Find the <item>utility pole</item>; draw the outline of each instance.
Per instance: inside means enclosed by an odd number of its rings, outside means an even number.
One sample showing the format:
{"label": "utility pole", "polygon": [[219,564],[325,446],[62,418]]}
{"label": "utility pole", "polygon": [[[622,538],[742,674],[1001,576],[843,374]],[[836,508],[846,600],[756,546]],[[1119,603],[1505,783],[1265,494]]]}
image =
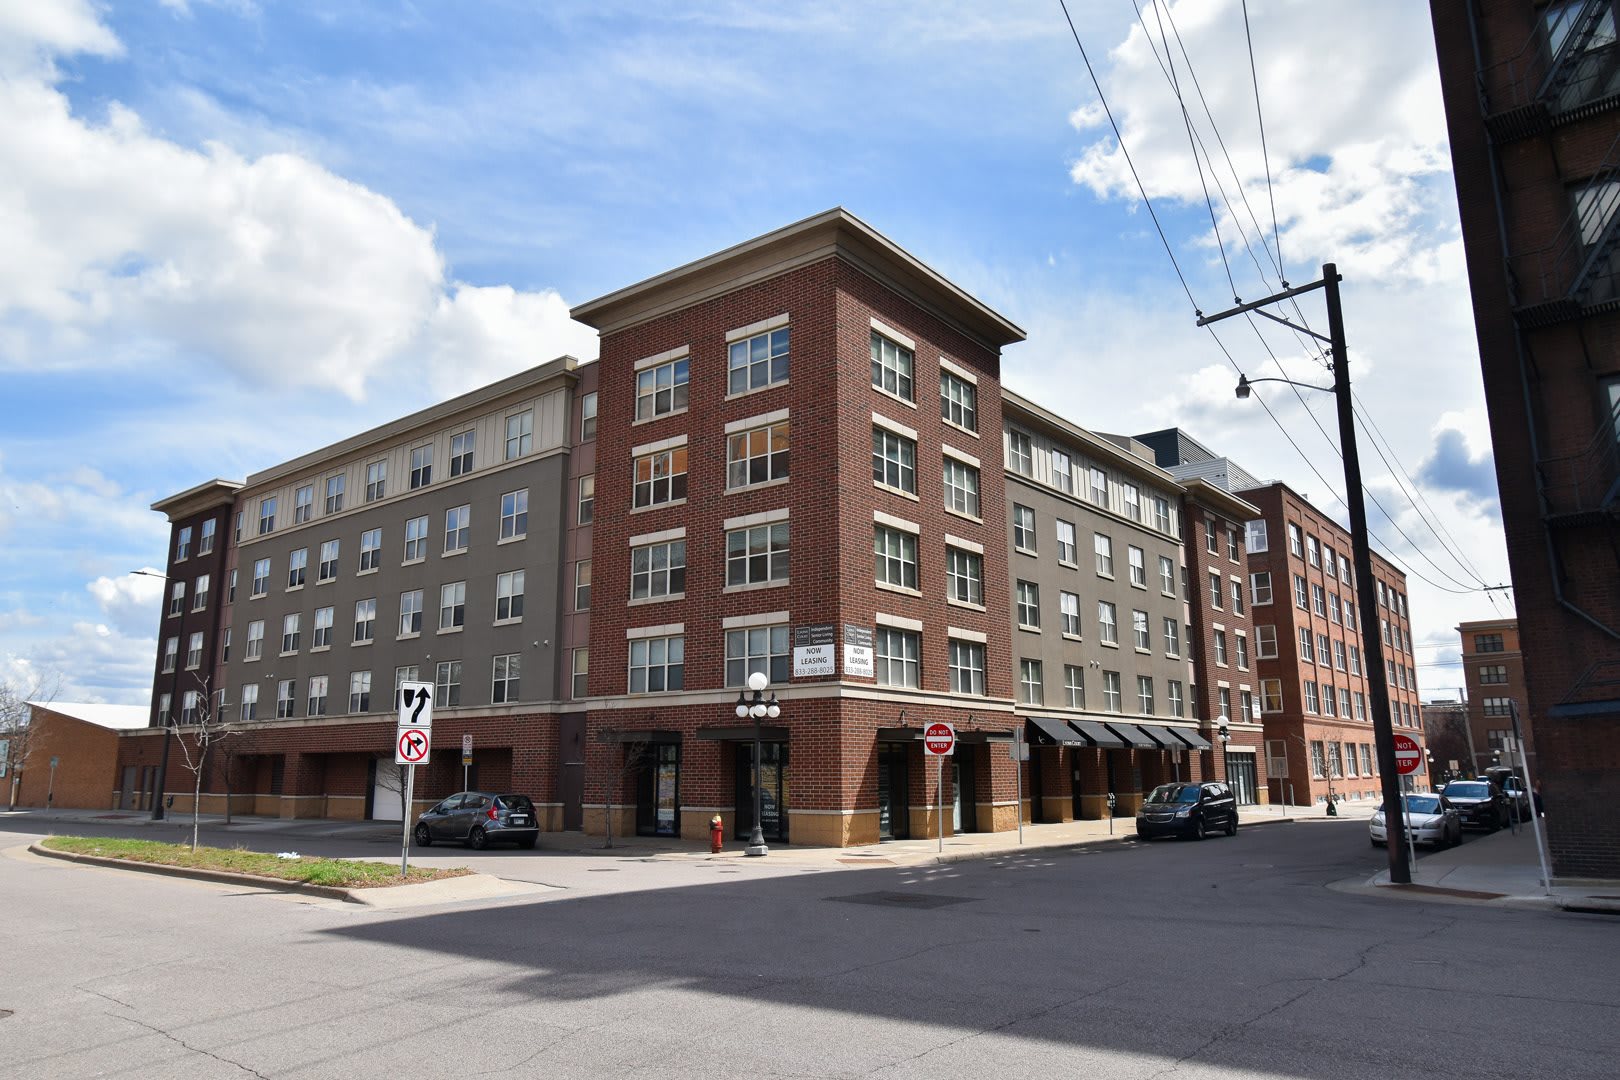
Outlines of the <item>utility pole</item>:
{"label": "utility pole", "polygon": [[[1251,311],[1324,342],[1330,346],[1341,447],[1350,519],[1356,594],[1377,757],[1389,840],[1386,845],[1391,884],[1410,884],[1411,868],[1406,847],[1399,841],[1406,828],[1404,799],[1396,763],[1386,669],[1381,643],[1361,473],[1356,441],[1337,265],[1328,262],[1322,266],[1322,279],[1197,320],[1199,327]],[[1327,337],[1260,308],[1319,288],[1323,288],[1329,325]],[[1238,397],[1248,397],[1250,382],[1279,381],[1318,390],[1329,389],[1270,377],[1252,380],[1240,375]]]}

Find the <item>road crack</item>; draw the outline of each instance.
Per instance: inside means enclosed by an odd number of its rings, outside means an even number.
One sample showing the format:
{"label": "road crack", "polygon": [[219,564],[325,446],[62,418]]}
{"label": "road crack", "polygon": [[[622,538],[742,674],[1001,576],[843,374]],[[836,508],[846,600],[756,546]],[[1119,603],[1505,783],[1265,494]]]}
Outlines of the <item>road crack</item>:
{"label": "road crack", "polygon": [[262,1080],[270,1080],[265,1075],[242,1063],[219,1055],[200,1047],[194,1046],[158,1026],[131,1017],[106,1014],[135,1025],[162,1036],[187,1050],[238,1068]]}

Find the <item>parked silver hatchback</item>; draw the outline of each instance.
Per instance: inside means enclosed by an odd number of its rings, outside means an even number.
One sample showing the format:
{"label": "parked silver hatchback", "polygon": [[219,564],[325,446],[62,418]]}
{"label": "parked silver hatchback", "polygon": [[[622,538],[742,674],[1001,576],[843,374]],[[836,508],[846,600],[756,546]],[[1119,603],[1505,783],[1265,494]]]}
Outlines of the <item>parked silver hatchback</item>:
{"label": "parked silver hatchback", "polygon": [[414,838],[417,845],[426,847],[437,841],[458,841],[480,851],[495,842],[514,843],[524,848],[534,848],[538,838],[538,825],[532,801],[525,795],[481,792],[460,792],[445,799],[421,815],[414,829]]}

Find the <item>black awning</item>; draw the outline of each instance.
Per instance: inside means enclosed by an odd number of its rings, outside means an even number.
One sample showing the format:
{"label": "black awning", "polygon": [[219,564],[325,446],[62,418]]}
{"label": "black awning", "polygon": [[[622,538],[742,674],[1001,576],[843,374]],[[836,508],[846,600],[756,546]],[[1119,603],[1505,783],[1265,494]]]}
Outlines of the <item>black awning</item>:
{"label": "black awning", "polygon": [[1081,731],[1094,746],[1106,748],[1123,748],[1128,744],[1100,722],[1082,719],[1077,719],[1069,722],[1075,727]]}
{"label": "black awning", "polygon": [[611,743],[633,744],[638,743],[663,744],[679,743],[683,740],[679,731],[656,729],[624,729],[605,731],[599,737],[599,741]]}
{"label": "black awning", "polygon": [[1170,731],[1176,737],[1194,750],[1207,750],[1212,748],[1212,744],[1195,730],[1183,728],[1171,728],[1166,730]]}
{"label": "black awning", "polygon": [[[755,736],[755,728],[751,725],[744,726],[699,728],[695,734],[698,739],[716,741],[752,741]],[[785,726],[761,726],[758,730],[761,741],[784,742],[789,740],[789,729]]]}
{"label": "black awning", "polygon": [[900,742],[917,741],[922,738],[922,728],[881,728],[877,730],[876,736],[877,742]]}
{"label": "black awning", "polygon": [[1158,744],[1139,729],[1132,724],[1116,721],[1110,721],[1105,725],[1120,737],[1129,746],[1141,749],[1156,750],[1160,748]]}
{"label": "black awning", "polygon": [[1185,749],[1183,743],[1172,735],[1167,728],[1151,725],[1137,725],[1138,730],[1157,743],[1160,748],[1174,752],[1180,752]]}
{"label": "black awning", "polygon": [[1034,736],[1029,741],[1034,745],[1085,746],[1087,741],[1066,722],[1058,718],[1035,717],[1026,718],[1027,725],[1035,729]]}

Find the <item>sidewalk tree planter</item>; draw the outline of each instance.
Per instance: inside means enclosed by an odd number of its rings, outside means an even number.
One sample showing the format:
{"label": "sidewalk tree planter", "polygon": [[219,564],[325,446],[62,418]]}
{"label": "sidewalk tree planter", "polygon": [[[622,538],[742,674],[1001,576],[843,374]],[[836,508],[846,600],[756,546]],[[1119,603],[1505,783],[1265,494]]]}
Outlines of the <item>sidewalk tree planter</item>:
{"label": "sidewalk tree planter", "polygon": [[137,863],[247,875],[336,888],[388,887],[469,875],[472,871],[465,868],[434,869],[413,867],[405,879],[391,863],[309,857],[285,858],[277,854],[237,849],[199,847],[142,840],[95,837],[52,836],[41,841],[42,846],[67,853]]}

